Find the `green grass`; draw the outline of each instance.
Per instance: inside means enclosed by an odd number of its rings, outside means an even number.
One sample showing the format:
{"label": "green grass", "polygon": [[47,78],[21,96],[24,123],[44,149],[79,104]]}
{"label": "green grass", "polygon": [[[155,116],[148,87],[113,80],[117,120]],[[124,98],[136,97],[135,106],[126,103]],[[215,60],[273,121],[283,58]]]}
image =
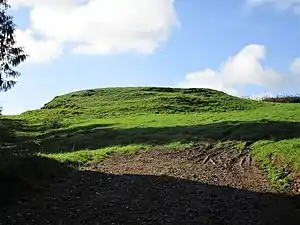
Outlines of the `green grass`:
{"label": "green grass", "polygon": [[295,103],[284,104],[237,98],[218,91],[206,89],[180,89],[144,87],[138,88],[112,88],[80,91],[57,97],[45,105],[42,109],[29,111],[17,116],[3,116],[0,122],[0,143],[6,142],[17,146],[8,150],[2,150],[2,160],[6,160],[4,156],[12,154],[44,157],[73,166],[78,166],[103,160],[107,156],[115,152],[120,152],[133,154],[140,149],[183,149],[200,142],[209,142],[224,146],[229,143],[233,143],[237,150],[243,149],[248,142],[253,143],[252,153],[255,158],[260,161],[261,165],[268,172],[271,182],[280,188],[285,188],[290,181],[288,176],[291,171],[300,171],[300,105]]}
{"label": "green grass", "polygon": [[240,110],[256,108],[264,104],[245,99],[241,99],[228,95],[224,93],[208,89],[183,89],[161,88],[150,87],[142,88],[111,88],[80,91],[61,96],[56,97],[51,101],[43,106],[42,110],[37,110],[26,112],[21,115],[22,118],[30,118],[32,122],[38,122],[42,119],[46,119],[55,120],[61,118],[94,119],[137,114],[168,114],[181,113],[204,112],[222,112],[232,110]]}
{"label": "green grass", "polygon": [[[74,168],[89,164],[100,162],[110,155],[114,153],[130,154],[134,154],[138,151],[143,149],[144,150],[154,149],[152,146],[140,145],[127,145],[125,146],[120,146],[108,147],[92,151],[88,149],[86,150],[81,150],[73,152],[45,154],[41,153],[37,154],[40,156],[47,157],[55,160],[59,162],[70,166]],[[171,143],[171,144],[160,146],[156,146],[155,150],[161,150],[174,149],[179,150],[187,148],[191,146],[191,144]]]}

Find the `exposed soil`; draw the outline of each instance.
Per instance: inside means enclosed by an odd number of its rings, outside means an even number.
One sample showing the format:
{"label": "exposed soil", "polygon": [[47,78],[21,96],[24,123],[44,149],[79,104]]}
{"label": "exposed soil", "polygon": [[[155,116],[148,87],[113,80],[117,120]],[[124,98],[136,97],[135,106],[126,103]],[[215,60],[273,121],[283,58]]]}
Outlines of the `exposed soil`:
{"label": "exposed soil", "polygon": [[4,212],[0,224],[131,224],[228,224],[232,225],[253,224],[257,225],[262,224],[300,224],[300,197],[296,195],[290,196],[278,193],[268,183],[266,176],[258,167],[246,150],[244,152],[217,150],[209,145],[199,146],[183,151],[141,151],[134,155],[113,155],[101,164],[91,165],[79,171],[73,171],[66,177],[58,178],[41,193],[28,197],[20,199]]}

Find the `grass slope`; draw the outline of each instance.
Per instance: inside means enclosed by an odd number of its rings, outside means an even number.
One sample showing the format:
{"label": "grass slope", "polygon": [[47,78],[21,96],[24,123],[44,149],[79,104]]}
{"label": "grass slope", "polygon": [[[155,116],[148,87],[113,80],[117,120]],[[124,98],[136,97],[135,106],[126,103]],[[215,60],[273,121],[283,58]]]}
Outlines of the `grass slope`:
{"label": "grass slope", "polygon": [[56,97],[39,110],[29,111],[17,116],[4,116],[1,120],[0,130],[1,134],[0,143],[6,143],[6,147],[1,151],[3,161],[8,159],[4,157],[13,153],[18,155],[41,156],[76,166],[100,161],[109,154],[118,151],[126,153],[133,153],[140,149],[168,149],[173,148],[180,149],[188,147],[196,143],[209,141],[219,146],[229,143],[239,149],[248,143],[252,144],[252,154],[260,161],[262,166],[268,171],[271,181],[280,188],[286,187],[289,182],[290,171],[300,171],[300,105],[292,103],[287,104],[266,102],[237,98],[224,93],[208,89],[182,89],[147,87],[139,88],[110,88],[80,91]]}
{"label": "grass slope", "polygon": [[30,111],[23,114],[23,118],[37,117],[38,120],[55,114],[65,118],[67,117],[86,119],[99,118],[137,114],[165,114],[201,112],[222,112],[232,110],[240,110],[257,108],[260,104],[254,102],[246,99],[240,99],[215,90],[205,89],[190,89],[168,88],[144,87],[138,88],[110,88],[80,91],[56,97],[51,101],[43,106],[41,110]]}

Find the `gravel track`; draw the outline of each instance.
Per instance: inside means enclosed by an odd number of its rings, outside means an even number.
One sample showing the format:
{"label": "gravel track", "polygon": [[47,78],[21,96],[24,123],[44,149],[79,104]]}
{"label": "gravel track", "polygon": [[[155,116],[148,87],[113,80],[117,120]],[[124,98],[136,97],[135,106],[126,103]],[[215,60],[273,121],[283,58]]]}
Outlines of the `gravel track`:
{"label": "gravel track", "polygon": [[279,224],[287,225],[300,224],[300,198],[296,195],[288,195],[277,193],[270,185],[264,172],[259,169],[255,161],[250,156],[248,151],[239,152],[231,150],[218,150],[209,145],[199,146],[183,151],[165,151],[159,150],[141,151],[133,155],[123,155],[115,154],[100,164],[90,165],[78,171],[73,171],[66,176],[58,178],[46,187],[43,192],[21,198],[1,215],[0,224],[131,224],[211,224],[218,225],[225,224],[236,225],[251,224],[255,225],[266,224],[274,225]]}

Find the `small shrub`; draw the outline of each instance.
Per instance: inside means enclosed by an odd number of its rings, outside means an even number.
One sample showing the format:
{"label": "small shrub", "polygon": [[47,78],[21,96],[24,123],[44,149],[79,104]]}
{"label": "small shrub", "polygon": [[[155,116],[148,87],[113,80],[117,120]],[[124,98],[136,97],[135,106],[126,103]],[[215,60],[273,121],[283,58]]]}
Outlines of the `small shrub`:
{"label": "small shrub", "polygon": [[61,119],[57,118],[52,118],[48,119],[48,120],[44,122],[44,126],[48,128],[49,129],[58,129],[63,127],[64,125],[63,121]]}
{"label": "small shrub", "polygon": [[87,97],[92,96],[97,92],[94,90],[87,90],[82,93],[82,97]]}
{"label": "small shrub", "polygon": [[62,127],[63,125],[61,121],[57,120],[53,121],[51,121],[51,125],[50,123],[51,128],[58,129]]}

